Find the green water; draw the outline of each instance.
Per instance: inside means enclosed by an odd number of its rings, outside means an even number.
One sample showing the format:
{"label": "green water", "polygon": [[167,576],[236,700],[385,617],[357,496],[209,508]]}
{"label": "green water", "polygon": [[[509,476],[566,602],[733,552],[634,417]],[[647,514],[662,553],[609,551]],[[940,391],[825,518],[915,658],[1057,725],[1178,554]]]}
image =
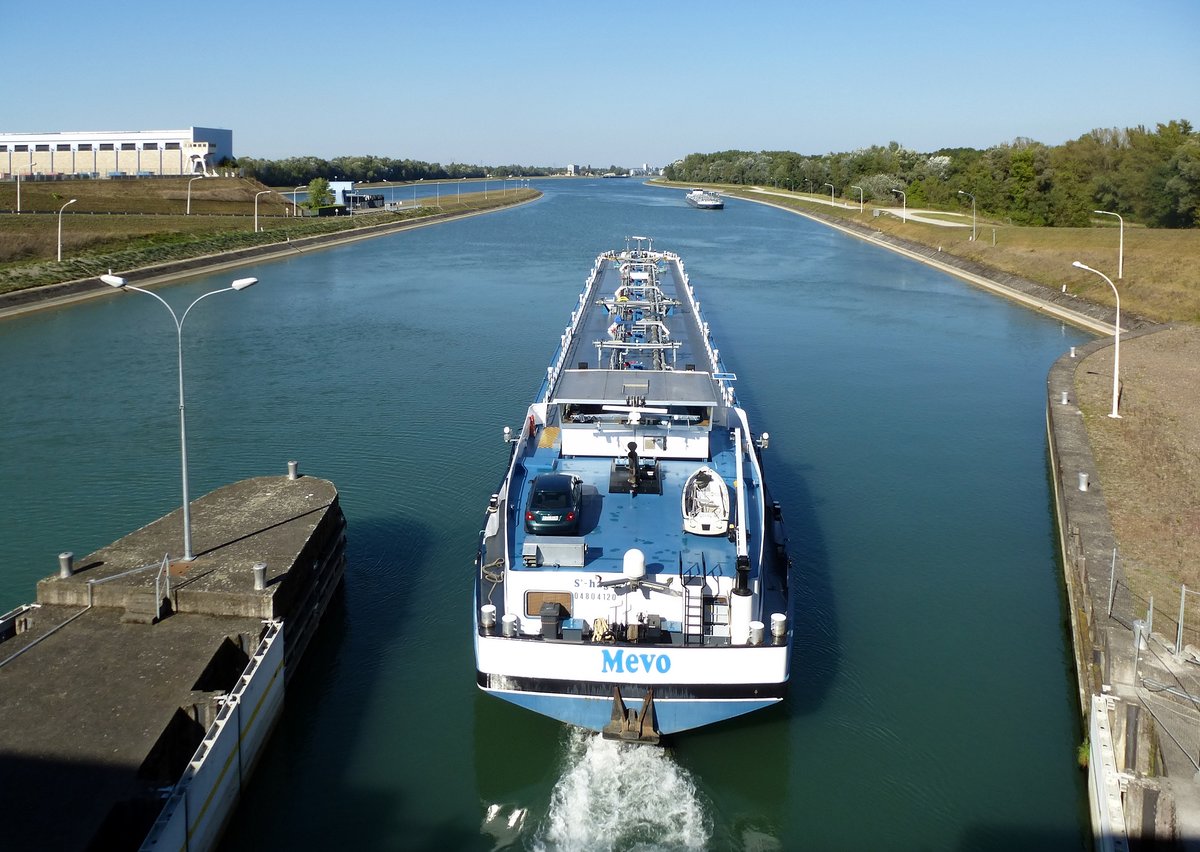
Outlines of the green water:
{"label": "green water", "polygon": [[[288,459],[338,485],[350,528],[346,588],[295,678],[284,715],[224,844],[225,849],[1065,849],[1086,847],[1083,780],[1074,762],[1078,740],[1045,461],[1044,386],[1052,359],[1085,336],[912,262],[784,212],[737,200],[718,213],[688,208],[681,195],[627,181],[541,182],[545,198],[529,206],[237,271],[159,291],[176,306],[245,274],[261,278],[258,287],[205,300],[184,325],[192,495],[245,476],[284,472]],[[666,750],[618,749],[481,694],[475,687],[469,627],[473,555],[482,511],[506,464],[501,428],[519,424],[596,254],[634,233],[682,255],[755,428],[772,434],[764,459],[774,495],[784,506],[796,564],[797,640],[787,701],[778,708],[683,737]],[[64,549],[83,554],[176,508],[179,498],[174,326],[161,304],[133,292],[0,323],[0,499],[0,610],[26,602]]]}

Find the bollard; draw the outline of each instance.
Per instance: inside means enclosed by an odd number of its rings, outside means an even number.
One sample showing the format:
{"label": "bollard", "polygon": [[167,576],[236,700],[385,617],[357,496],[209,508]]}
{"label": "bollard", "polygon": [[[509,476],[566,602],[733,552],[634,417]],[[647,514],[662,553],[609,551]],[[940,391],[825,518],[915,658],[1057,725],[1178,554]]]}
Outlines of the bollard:
{"label": "bollard", "polygon": [[753,620],[749,622],[748,644],[752,646],[759,646],[763,644],[765,626],[762,621]]}
{"label": "bollard", "polygon": [[515,638],[518,634],[518,618],[515,614],[507,613],[502,616],[502,632],[505,637],[510,638]]}
{"label": "bollard", "polygon": [[1076,348],[1077,347],[1073,346],[1070,349],[1070,357],[1075,359],[1076,355]]}
{"label": "bollard", "polygon": [[1078,475],[1078,490],[1085,492],[1089,490],[1089,477],[1087,472],[1080,472]]}
{"label": "bollard", "polygon": [[788,620],[786,614],[777,612],[771,614],[770,618],[771,630],[772,636],[777,639],[781,639],[786,637],[788,629]]}
{"label": "bollard", "polygon": [[493,604],[484,604],[480,610],[480,623],[486,633],[491,635],[494,631],[496,620],[497,607]]}
{"label": "bollard", "polygon": [[294,480],[298,479],[298,461],[293,460],[288,462],[288,480]]}
{"label": "bollard", "polygon": [[264,561],[253,564],[254,590],[259,591],[265,590],[267,565]]}
{"label": "bollard", "polygon": [[58,555],[59,563],[59,577],[63,579],[70,578],[73,574],[73,552],[63,552]]}
{"label": "bollard", "polygon": [[1065,405],[1068,404],[1068,391],[1061,391],[1061,404]]}

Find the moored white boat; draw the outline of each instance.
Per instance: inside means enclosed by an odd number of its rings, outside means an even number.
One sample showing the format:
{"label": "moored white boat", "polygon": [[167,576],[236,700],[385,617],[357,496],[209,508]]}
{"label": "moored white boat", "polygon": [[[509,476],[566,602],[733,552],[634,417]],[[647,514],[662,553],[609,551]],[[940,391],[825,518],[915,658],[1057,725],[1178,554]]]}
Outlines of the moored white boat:
{"label": "moored white boat", "polygon": [[635,236],[625,250],[598,257],[539,391],[518,433],[504,430],[512,448],[508,470],[487,508],[477,558],[474,637],[478,686],[498,697],[569,723],[630,740],[649,741],[779,703],[788,681],[792,633],[787,550],[781,512],[766,490],[759,458],[768,436],[754,436],[734,391],[735,376],[725,369],[679,255],[654,250],[648,239]]}

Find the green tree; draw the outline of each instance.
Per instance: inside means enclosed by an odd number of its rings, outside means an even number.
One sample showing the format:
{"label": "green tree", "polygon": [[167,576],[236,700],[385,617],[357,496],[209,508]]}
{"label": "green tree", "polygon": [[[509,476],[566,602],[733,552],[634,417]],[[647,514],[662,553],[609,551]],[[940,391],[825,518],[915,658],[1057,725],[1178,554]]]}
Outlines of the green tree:
{"label": "green tree", "polygon": [[331,198],[329,181],[325,178],[321,177],[317,177],[310,181],[307,188],[308,198],[304,204],[310,210],[314,212],[320,207],[328,203]]}

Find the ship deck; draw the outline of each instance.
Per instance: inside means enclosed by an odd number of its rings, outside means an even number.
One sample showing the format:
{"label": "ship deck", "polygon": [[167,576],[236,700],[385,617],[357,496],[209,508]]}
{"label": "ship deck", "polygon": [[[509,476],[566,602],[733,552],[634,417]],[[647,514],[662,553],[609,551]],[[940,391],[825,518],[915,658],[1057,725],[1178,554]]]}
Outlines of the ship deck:
{"label": "ship deck", "polygon": [[[682,496],[687,479],[703,464],[715,470],[732,490],[737,478],[737,461],[732,433],[722,426],[692,433],[707,444],[703,457],[673,458],[664,453],[658,456],[658,488],[633,494],[610,488],[615,452],[604,455],[563,454],[561,422],[542,425],[513,468],[508,490],[511,509],[510,564],[511,570],[555,570],[594,573],[621,573],[624,551],[635,546],[644,552],[648,573],[735,577],[736,545],[728,536],[700,536],[683,531]],[[656,284],[670,311],[650,319],[661,324],[652,335],[671,347],[637,351],[642,340],[629,340],[630,351],[619,359],[631,363],[613,366],[607,349],[599,360],[596,341],[611,341],[617,290],[624,284],[618,262],[606,259],[598,270],[596,284],[581,302],[578,324],[561,361],[564,368],[545,396],[552,410],[578,405],[627,407],[632,396],[643,406],[669,406],[671,410],[708,411],[726,404],[717,377],[733,380],[733,376],[719,371],[707,344],[706,327],[688,295],[682,265],[671,256],[657,263]],[[526,537],[522,517],[533,478],[548,471],[573,475],[582,479],[584,496],[578,536],[587,542],[585,564],[559,568],[551,565],[524,566],[520,557]],[[746,507],[738,507],[753,530],[763,515],[761,492],[747,463]],[[620,307],[633,306],[635,318],[640,301],[635,297]],[[614,429],[630,429],[614,422]]]}
{"label": "ship deck", "polygon": [[[662,493],[609,493],[610,459],[572,457],[558,458],[556,447],[540,448],[520,465],[523,481],[512,485],[520,495],[518,506],[523,506],[528,496],[528,484],[539,474],[551,471],[579,476],[584,482],[584,498],[579,533],[587,542],[587,555],[584,567],[565,567],[556,570],[595,573],[621,573],[624,550],[635,544],[645,553],[647,571],[651,574],[676,574],[682,566],[684,572],[729,577],[735,576],[735,547],[726,536],[699,536],[685,533],[682,526],[681,497],[685,481],[701,463],[690,460],[663,460],[659,467]],[[731,484],[735,477],[735,462],[732,446],[725,446],[707,464]],[[515,526],[515,552],[519,554],[526,535],[518,516]],[[519,559],[513,559],[512,570],[555,570],[553,565],[526,569]]]}
{"label": "ship deck", "polygon": [[[669,336],[669,341],[678,347],[663,352],[666,365],[680,371],[686,370],[689,363],[701,370],[708,360],[703,343],[704,338],[699,319],[692,310],[682,291],[684,283],[679,277],[680,269],[674,262],[660,263],[658,282],[664,296],[678,302],[662,320]],[[596,341],[609,341],[608,328],[613,318],[602,304],[596,304],[596,299],[612,300],[621,283],[618,265],[607,261],[602,268],[592,303],[583,306],[584,314],[577,332],[571,342],[564,363],[568,368],[576,368],[586,364],[588,369],[604,369],[607,365],[607,358],[603,364],[597,355]],[[643,355],[631,357],[629,370],[654,369]]]}

